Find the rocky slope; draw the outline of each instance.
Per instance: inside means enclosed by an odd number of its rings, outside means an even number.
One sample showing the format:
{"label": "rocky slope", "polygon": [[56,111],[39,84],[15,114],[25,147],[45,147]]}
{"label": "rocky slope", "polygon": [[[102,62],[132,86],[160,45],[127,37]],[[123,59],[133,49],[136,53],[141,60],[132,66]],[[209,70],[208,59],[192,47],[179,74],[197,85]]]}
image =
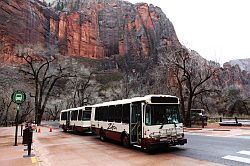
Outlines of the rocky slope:
{"label": "rocky slope", "polygon": [[172,24],[167,18],[160,8],[144,3],[140,3],[135,5],[125,1],[115,0],[86,0],[82,1],[76,0],[70,0],[56,1],[53,6],[49,6],[37,0],[1,0],[0,5],[0,60],[6,62],[16,61],[18,60],[15,56],[17,45],[30,44],[38,44],[45,48],[49,49],[58,47],[59,51],[64,55],[79,56],[98,59],[108,57],[117,54],[122,55],[129,54],[146,57],[157,54],[157,49],[166,46],[180,46],[179,42]]}
{"label": "rocky slope", "polygon": [[[169,91],[168,82],[176,83],[172,70],[167,71],[169,67],[166,63],[166,57],[175,55],[176,50],[185,48],[179,42],[172,24],[159,7],[144,3],[132,4],[128,2],[120,0],[57,0],[50,4],[44,3],[38,0],[0,0],[0,75],[2,76],[0,82],[0,90],[12,92],[12,89],[28,86],[27,82],[21,80],[21,76],[18,70],[23,62],[22,58],[18,58],[16,55],[24,53],[29,53],[35,55],[49,56],[53,54],[62,59],[56,63],[69,68],[77,68],[74,70],[68,70],[69,73],[82,72],[81,67],[86,67],[86,71],[93,69],[99,74],[94,82],[98,85],[98,90],[94,90],[95,96],[107,101],[115,99],[112,95],[130,95],[129,89],[132,95],[155,93],[173,93]],[[222,68],[216,62],[209,62],[192,49],[189,53],[196,60],[194,64],[198,70],[210,66],[218,70],[212,81],[211,86],[218,87],[218,89],[227,91],[228,87],[235,87],[241,90],[241,92],[248,92],[250,85],[250,73],[242,70],[240,66],[245,65],[244,69],[249,71],[249,61],[239,61],[242,63],[235,66],[233,62],[225,63]],[[65,97],[71,93],[66,92]],[[67,90],[73,90],[68,87]],[[54,54],[58,52],[62,54]],[[188,49],[183,49],[188,52]],[[14,81],[16,84],[12,85]]]}
{"label": "rocky slope", "polygon": [[[28,44],[37,45],[47,50],[58,49],[60,53],[70,56],[77,56],[95,59],[107,59],[113,55],[130,56],[141,58],[140,61],[133,62],[129,62],[130,64],[134,63],[133,68],[140,66],[144,71],[149,65],[145,63],[147,59],[157,59],[158,54],[171,47],[181,47],[172,24],[160,8],[144,3],[132,4],[126,1],[114,0],[57,0],[50,4],[44,3],[38,0],[2,0],[0,3],[0,62],[6,63],[13,62],[23,62],[16,55],[21,48]],[[243,60],[231,61],[223,66],[218,74],[214,79],[216,84],[225,87],[235,85],[242,88],[249,83],[249,73],[245,72],[249,70],[249,59]],[[203,64],[206,60],[194,51],[192,51],[196,58]],[[214,68],[219,68],[215,64]],[[112,61],[111,59],[105,61]],[[240,64],[235,66],[233,64]]]}
{"label": "rocky slope", "polygon": [[229,63],[224,63],[222,67],[217,71],[219,71],[214,78],[214,83],[215,85],[219,85],[223,88],[229,87],[233,86],[242,90],[244,90],[248,84],[249,86],[250,84],[250,72],[248,72],[244,70],[242,70],[238,64],[234,65],[232,65]]}
{"label": "rocky slope", "polygon": [[231,66],[236,65],[240,65],[238,66],[242,69],[240,70],[244,70],[250,72],[250,58],[246,58],[248,59],[237,59],[229,61],[229,64],[233,65]]}

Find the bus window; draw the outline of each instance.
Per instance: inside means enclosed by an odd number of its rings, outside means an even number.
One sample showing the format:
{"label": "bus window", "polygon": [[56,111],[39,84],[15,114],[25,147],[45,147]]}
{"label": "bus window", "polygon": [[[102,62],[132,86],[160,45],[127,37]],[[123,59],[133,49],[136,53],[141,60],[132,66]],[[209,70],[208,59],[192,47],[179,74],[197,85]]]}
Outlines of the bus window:
{"label": "bus window", "polygon": [[134,123],[140,121],[141,121],[141,102],[136,102],[132,103],[132,108],[133,112],[131,118],[131,122]]}
{"label": "bus window", "polygon": [[102,120],[105,121],[109,120],[108,119],[109,114],[108,113],[108,108],[109,107],[105,106],[101,108],[103,109],[101,110],[103,118]]}
{"label": "bus window", "polygon": [[148,105],[146,105],[146,109],[145,118],[145,124],[147,125],[151,125],[151,107]]}
{"label": "bus window", "polygon": [[104,107],[99,107],[98,112],[99,110],[99,121],[104,121],[105,118],[104,115],[105,117],[104,112]]}
{"label": "bus window", "polygon": [[62,112],[61,116],[61,120],[67,120],[67,112]]}
{"label": "bus window", "polygon": [[110,122],[114,122],[115,111],[115,107],[116,106],[112,105],[108,107],[108,113],[109,111],[108,116],[109,114],[108,118],[109,123]]}
{"label": "bus window", "polygon": [[85,121],[89,121],[91,117],[91,111],[83,111],[83,113],[82,120]]}
{"label": "bus window", "polygon": [[122,106],[122,122],[125,123],[129,123],[130,115],[130,104],[125,104],[123,105]]}
{"label": "bus window", "polygon": [[78,110],[74,110],[73,112],[72,110],[71,116],[71,120],[77,120],[77,118]]}
{"label": "bus window", "polygon": [[120,123],[121,123],[122,113],[122,105],[116,105],[115,112],[115,120],[114,118],[115,122]]}
{"label": "bus window", "polygon": [[82,119],[82,110],[79,110],[78,116],[78,120],[81,121]]}
{"label": "bus window", "polygon": [[95,112],[95,120],[99,120],[98,121],[100,120],[100,115],[99,117],[100,113],[99,109],[100,111],[99,107],[96,107]]}

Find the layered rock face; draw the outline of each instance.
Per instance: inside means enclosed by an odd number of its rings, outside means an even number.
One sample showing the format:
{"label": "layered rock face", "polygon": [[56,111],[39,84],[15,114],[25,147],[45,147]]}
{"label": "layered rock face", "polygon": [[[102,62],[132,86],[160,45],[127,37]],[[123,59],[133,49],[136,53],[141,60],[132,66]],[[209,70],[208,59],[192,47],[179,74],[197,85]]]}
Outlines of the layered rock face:
{"label": "layered rock face", "polygon": [[37,1],[15,0],[1,0],[0,3],[0,60],[6,62],[17,61],[19,59],[14,56],[16,50],[15,50],[18,45],[40,43],[44,48],[45,46],[48,32],[47,34],[48,21],[44,13],[50,13],[41,3]]}
{"label": "layered rock face", "polygon": [[[84,1],[70,0],[60,4],[61,9],[57,11],[59,19],[59,43],[65,43],[64,39],[67,39],[66,43],[67,45],[65,53],[72,55],[78,55],[93,58],[102,58],[117,54],[123,55],[128,54],[144,56],[149,56],[156,52],[158,47],[170,45],[180,45],[171,22],[166,17],[160,8],[143,3],[134,5],[125,1],[113,0],[91,0]],[[65,47],[60,49],[61,50],[65,49]]]}
{"label": "layered rock face", "polygon": [[30,44],[39,44],[46,48],[58,47],[60,52],[65,55],[79,56],[98,59],[112,56],[116,54],[125,55],[127,54],[137,56],[151,56],[156,54],[159,48],[170,46],[181,46],[178,40],[172,24],[166,17],[160,8],[143,3],[134,5],[125,1],[115,0],[83,0],[85,1],[73,0],[57,1],[53,7],[49,7],[37,0],[2,0],[0,3],[0,57],[1,61],[13,61],[17,59],[14,56],[17,45]]}
{"label": "layered rock face", "polygon": [[219,85],[223,87],[223,88],[233,86],[235,86],[240,89],[245,89],[243,88],[247,85],[250,85],[250,72],[244,71],[243,72],[239,66],[240,65],[231,65],[231,64],[227,62],[228,63],[224,63],[222,68],[220,68],[216,74],[213,79],[215,85]]}
{"label": "layered rock face", "polygon": [[[20,48],[27,44],[38,45],[49,50],[52,48],[58,48],[61,54],[72,56],[79,56],[97,59],[101,59],[109,57],[113,55],[126,55],[138,57],[152,57],[157,56],[158,52],[169,47],[175,47],[177,48],[181,46],[176,35],[173,25],[167,18],[160,8],[144,3],[132,4],[126,1],[114,0],[65,0],[57,1],[51,6],[47,6],[43,3],[37,0],[2,0],[0,3],[0,62],[15,62],[22,63],[22,59],[15,56]],[[245,84],[249,84],[249,74],[246,72],[242,72],[239,66],[235,66],[233,61],[224,65],[219,72],[218,77],[214,77],[215,83],[225,86],[236,85],[241,86]],[[243,69],[248,70],[249,64],[247,60],[237,62]]]}

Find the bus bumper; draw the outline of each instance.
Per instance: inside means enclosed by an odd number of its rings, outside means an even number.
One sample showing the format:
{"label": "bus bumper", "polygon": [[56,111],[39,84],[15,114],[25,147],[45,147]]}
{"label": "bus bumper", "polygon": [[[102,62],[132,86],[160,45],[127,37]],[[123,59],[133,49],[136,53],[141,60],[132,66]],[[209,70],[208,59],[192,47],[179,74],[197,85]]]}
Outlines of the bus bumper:
{"label": "bus bumper", "polygon": [[143,141],[142,146],[143,147],[150,150],[157,148],[166,146],[166,147],[170,146],[183,145],[187,143],[187,139],[183,138],[181,139],[173,140],[159,141],[161,140],[155,141],[157,140],[153,141],[150,140],[149,142],[148,140]]}
{"label": "bus bumper", "polygon": [[187,139],[179,139],[177,140],[165,141],[155,142],[151,142],[150,145],[163,145],[172,146],[179,145],[183,145],[187,143]]}

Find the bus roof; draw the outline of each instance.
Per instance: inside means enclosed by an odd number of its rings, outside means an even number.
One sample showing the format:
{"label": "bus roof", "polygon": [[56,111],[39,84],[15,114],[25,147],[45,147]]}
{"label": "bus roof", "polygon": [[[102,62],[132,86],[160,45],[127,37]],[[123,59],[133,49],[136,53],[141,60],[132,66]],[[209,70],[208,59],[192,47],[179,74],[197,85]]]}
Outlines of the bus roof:
{"label": "bus roof", "polygon": [[[135,97],[130,99],[126,99],[113,101],[101,103],[93,105],[90,107],[95,107],[106,106],[113,105],[126,104],[134,102],[142,101],[146,101],[146,102],[150,103],[151,99],[151,97],[170,97],[177,98],[176,96],[166,95],[147,95],[143,97]],[[178,102],[179,104],[179,101]]]}
{"label": "bus roof", "polygon": [[89,105],[85,106],[83,106],[75,108],[72,108],[60,111],[63,112],[72,111],[81,109],[85,110],[86,107],[92,107]]}

